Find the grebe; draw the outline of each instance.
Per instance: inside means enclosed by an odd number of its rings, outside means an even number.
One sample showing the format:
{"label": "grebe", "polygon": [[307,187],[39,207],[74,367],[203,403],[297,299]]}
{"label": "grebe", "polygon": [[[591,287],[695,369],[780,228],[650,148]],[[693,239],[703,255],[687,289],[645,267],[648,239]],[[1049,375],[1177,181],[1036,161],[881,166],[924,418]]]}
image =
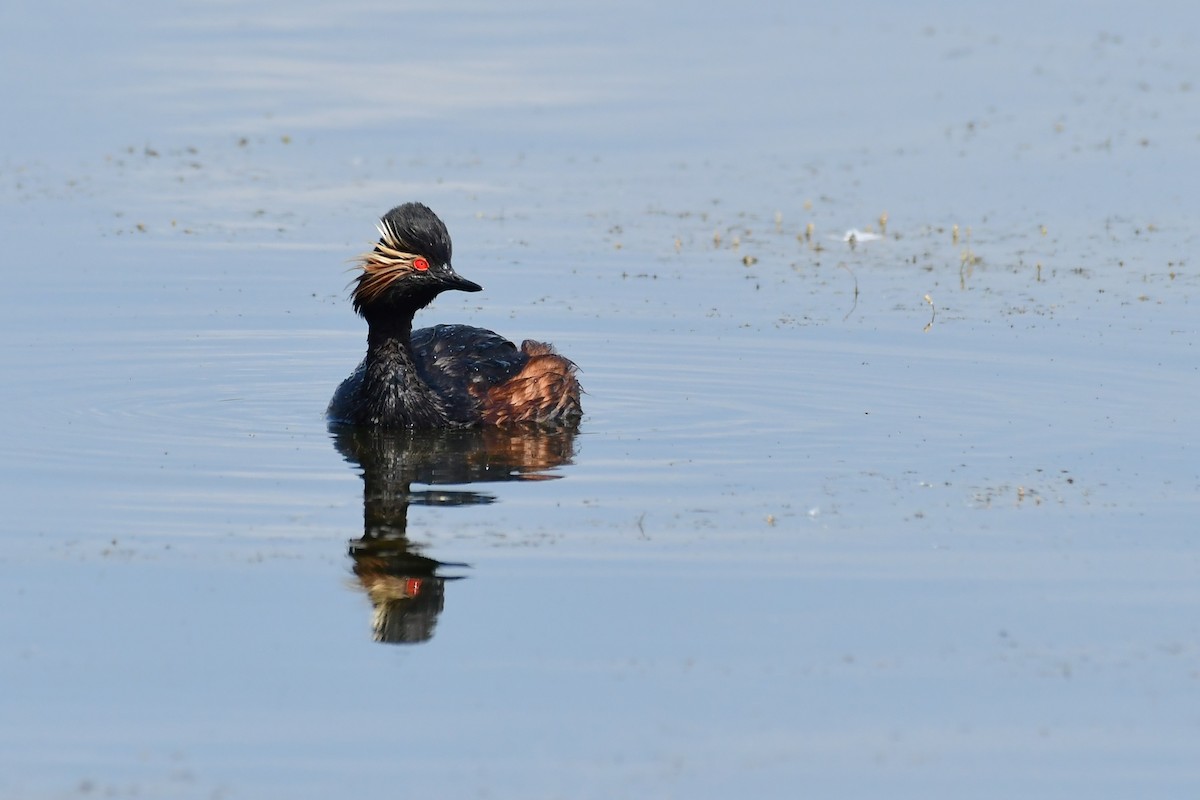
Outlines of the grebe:
{"label": "grebe", "polygon": [[451,265],[451,239],[443,222],[424,204],[406,203],[390,210],[377,224],[381,235],[373,250],[357,258],[360,270],[352,295],[354,308],[369,324],[367,353],[361,364],[337,389],[326,412],[331,421],[387,428],[455,428],[516,423],[574,424],[582,413],[575,364],[559,355],[549,345],[526,339],[519,348],[495,332],[465,325],[439,325],[412,331],[413,315],[445,290],[480,291],[483,287],[458,275]]}

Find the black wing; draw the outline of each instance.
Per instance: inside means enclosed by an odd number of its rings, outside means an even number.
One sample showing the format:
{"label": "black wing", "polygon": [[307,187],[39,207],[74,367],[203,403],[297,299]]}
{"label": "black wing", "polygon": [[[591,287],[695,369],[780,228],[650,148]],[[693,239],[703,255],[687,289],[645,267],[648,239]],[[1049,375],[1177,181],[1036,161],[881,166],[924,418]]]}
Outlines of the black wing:
{"label": "black wing", "polygon": [[442,396],[449,399],[451,406],[459,408],[473,408],[478,404],[468,387],[474,387],[480,395],[489,388],[509,379],[523,368],[528,359],[515,344],[490,330],[459,324],[443,324],[413,331],[411,339],[416,366],[422,377]]}

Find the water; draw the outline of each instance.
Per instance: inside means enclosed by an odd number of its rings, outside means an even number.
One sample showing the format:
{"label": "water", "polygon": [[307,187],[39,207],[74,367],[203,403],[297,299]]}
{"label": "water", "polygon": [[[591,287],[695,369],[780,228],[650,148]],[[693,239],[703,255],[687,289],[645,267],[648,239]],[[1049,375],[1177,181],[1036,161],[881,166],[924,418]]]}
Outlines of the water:
{"label": "water", "polygon": [[[121,17],[70,4],[4,12],[5,151],[0,161],[8,287],[2,298],[5,521],[0,559],[0,796],[322,797],[398,791],[498,797],[1072,795],[1183,794],[1197,785],[1197,433],[1193,169],[1198,140],[1196,14],[1189,8],[1045,4],[970,11],[938,3],[815,10],[692,6],[340,7],[269,4],[134,5]],[[360,359],[365,336],[345,297],[349,260],[371,240],[376,216],[409,198],[429,202],[451,227],[457,269],[486,292],[440,298],[417,322],[461,321],[553,342],[582,367],[586,417],[577,436],[348,439],[322,419],[330,393]]]}

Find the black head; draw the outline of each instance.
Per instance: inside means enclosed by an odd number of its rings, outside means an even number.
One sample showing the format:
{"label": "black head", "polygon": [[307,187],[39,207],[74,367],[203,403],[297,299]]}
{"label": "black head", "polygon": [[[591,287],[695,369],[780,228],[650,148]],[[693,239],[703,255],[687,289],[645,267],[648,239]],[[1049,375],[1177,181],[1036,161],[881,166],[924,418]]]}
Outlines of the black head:
{"label": "black head", "polygon": [[448,290],[481,291],[481,286],[458,275],[451,266],[451,240],[445,225],[427,206],[417,203],[407,203],[391,209],[379,222],[380,237],[374,249],[358,258],[362,271],[357,280],[353,295],[355,310],[365,316],[375,307],[385,310],[396,307],[420,308],[432,301],[440,292]]}
{"label": "black head", "polygon": [[390,210],[380,219],[381,235],[380,243],[396,249],[422,255],[437,264],[451,264],[452,244],[447,228],[431,209],[420,203],[405,203]]}

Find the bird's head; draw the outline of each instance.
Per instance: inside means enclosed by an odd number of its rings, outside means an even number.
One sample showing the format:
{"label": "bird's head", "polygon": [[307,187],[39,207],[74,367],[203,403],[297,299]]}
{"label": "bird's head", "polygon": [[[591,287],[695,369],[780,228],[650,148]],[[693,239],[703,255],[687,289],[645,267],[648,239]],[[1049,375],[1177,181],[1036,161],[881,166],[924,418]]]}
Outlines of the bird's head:
{"label": "bird's head", "polygon": [[355,311],[365,316],[376,310],[405,306],[415,309],[425,306],[443,291],[456,290],[471,292],[481,291],[481,286],[458,275],[451,265],[452,244],[449,234],[443,222],[425,205],[418,203],[407,203],[394,208],[381,218],[378,224],[380,237],[374,248],[356,259],[361,272],[355,281],[353,299]]}

